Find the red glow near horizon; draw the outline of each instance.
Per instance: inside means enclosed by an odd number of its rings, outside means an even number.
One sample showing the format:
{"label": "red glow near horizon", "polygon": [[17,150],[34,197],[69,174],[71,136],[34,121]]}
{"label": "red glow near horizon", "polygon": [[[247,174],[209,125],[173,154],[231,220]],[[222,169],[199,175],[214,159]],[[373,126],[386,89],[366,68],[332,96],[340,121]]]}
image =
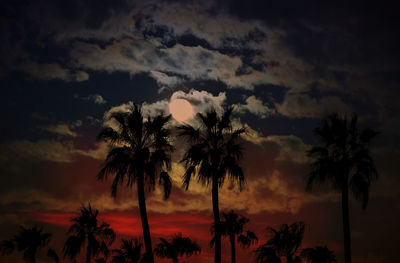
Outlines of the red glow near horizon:
{"label": "red glow near horizon", "polygon": [[[209,240],[209,230],[212,220],[203,216],[179,214],[175,215],[151,214],[149,216],[149,222],[152,234],[156,236],[170,236],[177,233],[181,233],[186,236],[194,236],[202,240]],[[119,234],[126,236],[130,236],[137,237],[142,235],[142,228],[140,218],[130,213],[114,212],[104,212],[98,215],[100,220],[107,223]],[[26,217],[37,222],[46,223],[58,226],[67,226],[71,225],[71,219],[79,214],[75,213],[45,212],[33,211],[35,212],[25,211],[24,213]]]}

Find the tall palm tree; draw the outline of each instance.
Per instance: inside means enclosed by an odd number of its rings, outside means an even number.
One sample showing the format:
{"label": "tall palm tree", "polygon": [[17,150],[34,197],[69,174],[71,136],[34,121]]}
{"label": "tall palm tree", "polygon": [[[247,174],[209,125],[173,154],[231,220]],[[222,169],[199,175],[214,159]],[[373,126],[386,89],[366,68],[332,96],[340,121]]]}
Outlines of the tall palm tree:
{"label": "tall palm tree", "polygon": [[302,258],[306,259],[306,262],[311,263],[331,263],[336,262],[336,259],[333,251],[329,250],[327,246],[317,246],[314,248],[306,248],[302,250],[301,255]]}
{"label": "tall palm tree", "polygon": [[262,253],[266,253],[269,255],[273,250],[278,257],[286,257],[286,263],[293,263],[300,262],[300,258],[296,255],[297,251],[301,244],[303,237],[305,226],[303,222],[296,222],[290,225],[286,224],[282,224],[279,229],[275,229],[271,227],[267,228],[272,235],[268,241],[257,249],[262,257]]}
{"label": "tall palm tree", "polygon": [[197,176],[197,180],[204,185],[211,184],[212,192],[212,202],[215,230],[215,252],[214,257],[215,263],[221,263],[221,232],[219,229],[220,222],[219,205],[219,198],[218,193],[219,189],[223,184],[227,175],[232,182],[237,182],[240,190],[245,182],[245,178],[242,169],[239,164],[239,161],[242,156],[242,147],[237,142],[241,134],[246,130],[242,129],[232,129],[231,117],[233,108],[227,108],[220,117],[213,108],[205,114],[198,113],[196,117],[201,127],[197,128],[190,125],[184,125],[177,127],[180,131],[180,136],[184,136],[189,140],[190,144],[182,159],[186,169],[183,179],[183,185],[186,190],[189,188],[189,184],[193,176]]}
{"label": "tall palm tree", "polygon": [[350,121],[345,117],[341,117],[335,113],[328,116],[323,122],[321,126],[315,129],[315,134],[320,142],[307,152],[313,160],[308,178],[307,190],[311,192],[313,184],[322,184],[328,181],[336,191],[341,192],[342,198],[342,209],[344,240],[345,263],[351,263],[351,241],[349,215],[349,192],[358,200],[362,202],[363,210],[367,206],[369,195],[369,188],[373,180],[377,178],[378,174],[369,151],[369,145],[371,141],[378,133],[368,128],[359,131],[357,124],[357,114],[353,115]]}
{"label": "tall palm tree", "polygon": [[52,234],[43,232],[43,228],[35,226],[28,228],[21,226],[18,234],[13,236],[11,239],[0,242],[0,250],[3,255],[11,254],[16,248],[18,252],[23,252],[23,260],[27,262],[34,263],[36,262],[36,253],[41,249],[48,245],[50,241]]}
{"label": "tall palm tree", "polygon": [[99,212],[97,209],[92,209],[90,204],[86,207],[82,207],[80,211],[80,215],[71,219],[72,225],[68,231],[69,236],[66,241],[63,248],[64,258],[68,257],[71,259],[75,259],[80,252],[82,247],[86,244],[86,263],[90,263],[92,258],[93,257],[98,255],[101,253],[107,257],[109,252],[108,246],[109,246],[115,241],[115,233],[106,222],[101,224],[100,225],[97,217]]}
{"label": "tall palm tree", "polygon": [[187,237],[183,237],[179,234],[174,236],[169,240],[163,239],[165,238],[160,238],[161,243],[158,243],[154,251],[156,255],[162,258],[170,258],[174,263],[178,263],[179,261],[178,257],[185,255],[190,256],[194,254],[201,253],[201,249],[199,245],[194,241]]}
{"label": "tall palm tree", "polygon": [[139,263],[142,257],[142,243],[137,239],[131,239],[127,240],[125,239],[121,239],[122,243],[119,249],[114,249],[113,252],[114,255],[112,259],[111,263]]}
{"label": "tall palm tree", "polygon": [[147,216],[145,197],[145,186],[147,185],[150,190],[154,190],[155,183],[158,175],[159,177],[159,183],[163,185],[164,189],[164,198],[168,199],[171,189],[171,179],[166,171],[170,169],[171,154],[173,148],[169,141],[170,131],[165,128],[165,124],[170,120],[170,116],[157,115],[153,120],[151,117],[144,118],[139,106],[134,104],[129,112],[118,112],[111,114],[110,119],[114,121],[118,128],[107,127],[99,134],[99,138],[109,142],[112,147],[108,154],[103,167],[97,177],[100,181],[109,175],[114,175],[114,179],[111,188],[111,195],[115,197],[117,192],[118,185],[123,184],[125,180],[128,187],[132,187],[136,182],[137,186],[138,200],[144,238],[146,253],[151,263],[155,261],[152,255],[152,249],[150,231]]}
{"label": "tall palm tree", "polygon": [[[249,219],[243,216],[236,214],[232,209],[230,213],[223,213],[222,216],[223,218],[220,223],[220,227],[221,235],[224,236],[229,237],[231,248],[231,262],[234,263],[236,262],[236,239],[239,244],[243,247],[247,248],[252,244],[257,243],[258,239],[254,232],[248,231],[250,230],[245,231],[244,227],[249,221]],[[211,242],[211,246],[213,246],[215,242],[214,237]],[[213,224],[212,231],[214,233],[215,226]]]}
{"label": "tall palm tree", "polygon": [[154,262],[154,258],[152,254],[152,248],[150,230],[148,222],[145,195],[145,185],[153,191],[158,176],[159,183],[163,186],[164,196],[165,200],[169,197],[171,189],[171,179],[167,172],[170,168],[171,154],[174,149],[169,141],[170,135],[170,131],[164,127],[171,117],[167,116],[159,115],[154,118],[148,117],[144,119],[140,106],[134,104],[129,112],[118,112],[111,114],[110,118],[117,127],[108,126],[99,134],[98,138],[106,141],[111,145],[111,149],[108,154],[103,167],[97,175],[97,180],[102,180],[110,175],[114,176],[113,182],[111,188],[111,195],[115,197],[117,193],[117,187],[125,182],[127,187],[131,187],[136,183],[137,187],[138,201],[142,225],[146,254],[150,262]]}

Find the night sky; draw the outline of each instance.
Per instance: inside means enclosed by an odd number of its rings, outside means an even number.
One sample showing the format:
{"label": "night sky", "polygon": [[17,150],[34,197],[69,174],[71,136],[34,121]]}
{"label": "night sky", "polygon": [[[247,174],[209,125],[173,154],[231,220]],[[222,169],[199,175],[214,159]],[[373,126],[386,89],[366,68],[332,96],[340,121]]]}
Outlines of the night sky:
{"label": "night sky", "polygon": [[[351,199],[350,206],[353,258],[354,263],[396,262],[400,246],[400,149],[400,66],[400,48],[398,8],[388,1],[325,2],[321,1],[236,1],[181,1],[75,0],[9,1],[0,2],[0,111],[2,123],[0,131],[0,240],[7,239],[17,232],[19,225],[32,226],[36,224],[53,233],[51,246],[61,253],[70,218],[89,202],[100,211],[100,218],[110,224],[119,237],[140,237],[142,233],[135,189],[120,188],[116,200],[110,196],[111,180],[100,182],[95,180],[108,149],[106,144],[95,140],[111,112],[126,111],[132,103],[141,104],[145,115],[170,114],[169,103],[175,99],[186,99],[192,106],[195,114],[213,108],[220,112],[226,106],[234,106],[234,124],[247,127],[247,133],[242,139],[244,154],[242,164],[248,185],[241,192],[227,181],[220,193],[220,212],[234,210],[250,219],[249,228],[258,234],[261,243],[267,239],[266,227],[303,220],[307,224],[302,247],[326,245],[335,252],[338,262],[343,262],[343,238],[340,195],[325,187],[308,194],[305,190],[310,161],[305,153],[316,141],[312,131],[328,113],[337,112],[345,114],[358,113],[361,127],[370,127],[381,132],[370,146],[380,177],[370,188],[370,200],[366,210],[362,210],[360,203]],[[191,257],[187,262],[213,262],[213,250],[208,246],[212,219],[211,190],[193,182],[187,192],[181,187],[183,142],[176,138],[172,171],[173,187],[170,199],[164,202],[160,189],[147,196],[147,207],[153,242],[179,232],[197,241],[203,248],[201,255]],[[238,248],[238,262],[252,262],[254,246],[247,249]],[[10,256],[0,256],[0,262],[21,262],[21,254],[15,253]],[[223,262],[230,262],[229,242],[226,238],[223,242]],[[38,262],[51,262],[42,250],[38,255]],[[179,124],[178,120],[173,119],[171,125]]]}

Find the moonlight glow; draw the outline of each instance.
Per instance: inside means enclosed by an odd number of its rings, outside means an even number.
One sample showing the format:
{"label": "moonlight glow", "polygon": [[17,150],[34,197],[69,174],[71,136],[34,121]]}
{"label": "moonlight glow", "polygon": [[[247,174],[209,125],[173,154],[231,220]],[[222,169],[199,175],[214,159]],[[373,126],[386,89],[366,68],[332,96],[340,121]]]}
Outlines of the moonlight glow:
{"label": "moonlight glow", "polygon": [[180,122],[184,122],[192,118],[193,118],[194,112],[193,106],[186,100],[184,99],[175,99],[170,102],[169,106],[169,110],[172,115],[173,118]]}

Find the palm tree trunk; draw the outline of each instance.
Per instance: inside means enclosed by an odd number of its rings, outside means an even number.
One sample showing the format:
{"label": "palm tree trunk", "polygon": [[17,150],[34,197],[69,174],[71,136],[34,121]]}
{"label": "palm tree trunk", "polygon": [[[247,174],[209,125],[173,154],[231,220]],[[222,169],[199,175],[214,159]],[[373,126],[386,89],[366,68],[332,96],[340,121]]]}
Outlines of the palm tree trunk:
{"label": "palm tree trunk", "polygon": [[31,263],[35,263],[36,262],[36,258],[34,252],[30,257],[30,261]]}
{"label": "palm tree trunk", "polygon": [[215,246],[214,263],[221,263],[221,234],[219,229],[220,223],[219,209],[218,190],[218,180],[217,176],[213,176],[212,183],[212,201],[214,218],[215,234]]}
{"label": "palm tree trunk", "polygon": [[91,245],[88,243],[90,242],[88,242],[86,254],[86,263],[90,263],[91,261],[91,256],[92,252],[91,249]]}
{"label": "palm tree trunk", "polygon": [[344,249],[345,263],[351,263],[351,235],[350,231],[349,214],[349,202],[348,185],[347,180],[346,180],[342,190],[342,210],[343,222],[344,242]]}
{"label": "palm tree trunk", "polygon": [[173,263],[178,263],[179,262],[178,257],[175,257],[171,260],[173,260]]}
{"label": "palm tree trunk", "polygon": [[149,263],[154,263],[154,257],[152,252],[152,248],[150,232],[147,215],[147,214],[144,189],[144,176],[143,174],[140,176],[138,176],[137,184],[138,190],[138,200],[141,219],[143,232],[145,247],[146,252]]}
{"label": "palm tree trunk", "polygon": [[230,235],[231,251],[231,261],[232,263],[236,263],[236,254],[235,252],[236,248],[235,243],[236,245],[235,239],[235,235]]}

